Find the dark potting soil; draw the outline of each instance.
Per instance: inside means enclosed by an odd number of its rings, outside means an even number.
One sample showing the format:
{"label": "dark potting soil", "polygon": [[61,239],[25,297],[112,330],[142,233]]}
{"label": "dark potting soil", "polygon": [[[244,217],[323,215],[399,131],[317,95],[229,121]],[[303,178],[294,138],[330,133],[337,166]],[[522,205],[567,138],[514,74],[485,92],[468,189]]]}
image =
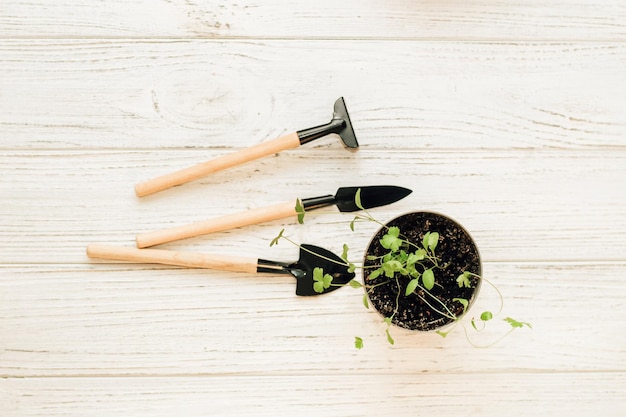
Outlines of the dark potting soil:
{"label": "dark potting soil", "polygon": [[[429,292],[443,303],[457,316],[463,315],[463,306],[458,302],[454,302],[452,298],[465,298],[471,304],[480,284],[480,279],[471,277],[472,288],[458,288],[457,277],[465,271],[480,275],[481,271],[480,257],[476,245],[464,228],[451,219],[436,213],[426,212],[414,212],[403,215],[388,222],[387,227],[398,226],[402,237],[421,246],[422,239],[427,232],[438,232],[440,236],[435,252],[445,269],[434,269],[436,284]],[[418,288],[412,295],[405,296],[405,290],[411,278],[398,275],[393,279],[386,278],[384,274],[372,280],[368,278],[370,269],[364,268],[364,282],[367,286],[385,283],[370,289],[368,293],[370,302],[385,318],[393,315],[392,324],[411,330],[434,330],[452,322],[451,318],[443,316],[431,306],[443,311],[442,306]],[[365,267],[374,265],[376,261],[367,261],[367,255],[382,256],[390,251],[380,245],[380,240],[387,231],[383,226],[374,236],[366,252]],[[423,299],[427,300],[430,306]]]}

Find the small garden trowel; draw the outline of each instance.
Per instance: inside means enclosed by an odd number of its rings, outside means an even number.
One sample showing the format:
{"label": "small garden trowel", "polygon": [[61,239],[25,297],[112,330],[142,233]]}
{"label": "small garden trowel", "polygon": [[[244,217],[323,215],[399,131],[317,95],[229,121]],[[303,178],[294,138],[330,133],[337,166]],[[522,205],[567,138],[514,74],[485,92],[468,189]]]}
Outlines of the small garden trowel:
{"label": "small garden trowel", "polygon": [[150,232],[137,235],[136,239],[137,247],[144,248],[164,243],[254,224],[285,218],[298,214],[297,203],[301,202],[301,209],[307,211],[336,204],[340,212],[352,212],[360,210],[355,201],[356,194],[360,189],[360,201],[363,208],[368,209],[393,203],[409,195],[412,191],[406,188],[395,186],[366,186],[362,187],[340,187],[335,195],[327,195],[283,203],[275,205],[227,215],[175,227]]}
{"label": "small garden trowel", "polygon": [[[300,246],[300,257],[296,262],[288,263],[234,256],[214,255],[158,249],[144,249],[98,244],[90,244],[87,248],[87,255],[92,258],[172,265],[185,267],[210,269],[235,272],[285,274],[292,274],[296,279],[296,294],[300,296],[309,296],[327,293],[343,286],[352,280],[355,276],[354,272],[349,272],[346,262],[329,250],[313,245],[304,244]],[[320,286],[315,273],[315,268],[320,268],[324,275],[332,275],[332,282],[327,285]]]}
{"label": "small garden trowel", "polygon": [[329,134],[337,134],[346,148],[358,148],[358,144],[343,97],[341,97],[334,102],[334,111],[331,121],[325,124],[301,130],[233,152],[193,166],[139,183],[135,187],[136,195],[141,197],[198,179],[210,174],[289,149],[293,149]]}

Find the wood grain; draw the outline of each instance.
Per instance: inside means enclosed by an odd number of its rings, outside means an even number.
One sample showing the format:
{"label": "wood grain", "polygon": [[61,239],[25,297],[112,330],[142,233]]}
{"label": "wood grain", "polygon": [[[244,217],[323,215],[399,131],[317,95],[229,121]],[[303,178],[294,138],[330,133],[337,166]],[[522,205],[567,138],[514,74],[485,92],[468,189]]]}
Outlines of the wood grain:
{"label": "wood grain", "polygon": [[[12,151],[0,156],[0,170],[4,179],[0,194],[4,203],[0,208],[0,260],[5,263],[54,262],[85,262],[84,249],[91,242],[134,245],[136,234],[181,225],[291,200],[334,193],[339,186],[393,184],[414,190],[413,194],[394,204],[373,210],[372,214],[384,222],[407,211],[428,210],[446,213],[464,224],[477,241],[483,258],[488,261],[591,260],[622,260],[626,252],[624,211],[626,170],[626,152],[612,150],[490,150],[422,151],[419,144],[408,144],[405,151],[362,149],[354,153],[347,153],[340,144],[334,143],[328,147],[297,150],[142,199],[135,198],[132,184],[152,172],[172,170],[220,152],[172,151],[138,152],[118,151]],[[267,258],[280,257],[282,247],[270,249],[269,242],[283,227],[297,242],[323,245],[340,253],[345,242],[357,253],[365,248],[377,226],[360,223],[352,233],[348,227],[353,216],[330,208],[305,216],[305,225],[299,226],[294,217],[172,243],[168,247],[213,252],[217,246],[224,252],[234,254],[243,249]],[[307,176],[306,167],[316,166],[315,176]],[[600,239],[604,244],[589,244]]]}
{"label": "wood grain", "polygon": [[144,248],[165,243],[176,241],[187,238],[206,235],[231,229],[254,225],[285,218],[296,219],[296,200],[288,202],[280,203],[275,205],[256,208],[247,211],[237,212],[168,228],[138,234],[135,239],[138,248]]}
{"label": "wood grain", "polygon": [[203,178],[211,174],[230,168],[245,164],[260,158],[267,157],[285,150],[296,148],[300,146],[300,141],[297,133],[294,132],[283,136],[266,141],[232,152],[221,155],[211,160],[199,163],[190,167],[180,169],[170,173],[166,173],[155,178],[143,181],[135,185],[135,191],[137,196],[142,197],[149,195],[180,185]]}
{"label": "wood grain", "polygon": [[[475,373],[442,375],[425,373],[383,376],[354,371],[347,375],[335,373],[310,376],[262,376],[178,377],[165,384],[163,378],[38,378],[0,380],[0,393],[10,413],[26,417],[41,415],[43,409],[47,416],[95,416],[131,413],[135,416],[169,416],[176,414],[192,417],[208,415],[266,416],[285,415],[314,416],[373,416],[388,413],[407,417],[418,410],[443,416],[473,415],[491,417],[510,416],[531,417],[539,414],[600,415],[607,417],[621,417],[626,409],[626,405],[619,387],[625,377],[624,373],[512,373],[490,374]],[[367,390],[368,381],[376,381],[390,389]],[[608,389],[599,396],[596,387],[606,384]],[[250,389],[251,384],[264,387],[263,391]],[[476,393],[476,385],[482,388]]]}
{"label": "wood grain", "polygon": [[105,2],[83,2],[40,0],[26,2],[19,0],[4,0],[1,6],[0,34],[6,37],[147,37],[260,38],[381,39],[481,39],[514,40],[527,39],[624,40],[626,33],[626,11],[621,0],[606,0],[600,4],[567,0],[532,0],[521,2],[486,0],[461,1],[415,0],[398,0],[391,2],[372,2],[365,4],[357,0],[347,0],[340,3],[331,0],[305,1],[292,1],[287,7],[282,0],[235,2],[174,0],[164,1],[139,0],[130,3],[118,0]]}
{"label": "wood grain", "polygon": [[234,255],[212,254],[202,254],[194,252],[157,249],[140,249],[135,247],[98,244],[91,243],[87,246],[86,251],[89,258],[141,263],[170,265],[191,268],[198,268],[225,271],[240,272],[249,274],[253,274],[257,272],[258,265],[257,258],[250,258]]}
{"label": "wood grain", "polygon": [[[3,347],[0,376],[54,376],[229,375],[310,375],[361,370],[370,374],[394,374],[540,371],[545,372],[609,372],[624,369],[626,338],[611,318],[623,315],[626,290],[622,283],[626,263],[559,263],[485,263],[484,275],[498,285],[506,300],[502,318],[510,316],[533,324],[533,329],[518,330],[499,344],[488,349],[475,349],[468,344],[461,328],[445,339],[433,333],[414,333],[393,328],[396,347],[388,346],[381,317],[361,305],[362,291],[349,288],[314,297],[295,297],[293,277],[281,275],[275,276],[113,263],[93,265],[3,266],[0,283]],[[498,307],[497,294],[485,287],[470,314]],[[488,344],[507,331],[507,324],[494,323],[490,332],[471,336],[476,343]],[[353,348],[354,336],[363,337],[366,346],[361,352]]]}
{"label": "wood grain", "polygon": [[[384,151],[420,145],[423,149],[543,148],[566,149],[597,147],[623,149],[626,127],[622,116],[626,91],[622,69],[626,60],[626,49],[621,43],[431,42],[401,41],[244,41],[166,40],[144,41],[104,40],[1,40],[0,53],[6,59],[0,69],[0,92],[11,99],[0,101],[1,147],[13,149],[133,149],[137,150],[206,149],[239,150],[291,132],[328,122],[332,114],[332,104],[337,97],[344,95],[361,147]],[[319,145],[318,141],[301,149]]]}
{"label": "wood grain", "polygon": [[[626,342],[620,319],[626,314],[626,187],[626,8],[622,0],[470,1],[449,0],[220,2],[209,0],[139,0],[135,1],[3,0],[0,4],[0,413],[1,417],[146,415],[279,416],[416,416],[625,416]],[[91,242],[133,246],[136,234],[307,197],[334,193],[339,186],[395,184],[414,190],[407,199],[371,212],[383,222],[412,209],[438,211],[456,218],[471,232],[481,251],[485,276],[498,285],[506,299],[504,314],[534,324],[488,349],[470,348],[461,328],[446,338],[392,329],[396,345],[387,344],[380,316],[362,306],[360,291],[348,288],[317,297],[295,297],[293,278],[88,259],[84,249]],[[345,242],[356,261],[378,226],[360,223],[350,232],[350,217],[331,209],[307,214],[304,226],[287,218],[162,245],[169,249],[294,261],[298,249],[284,241],[270,249],[269,242],[282,228],[294,241],[321,245],[339,254]],[[132,190],[135,183],[329,121],[335,99],[344,96],[361,147],[351,153],[333,136],[139,199]],[[471,315],[498,305],[496,293],[483,289]],[[508,328],[500,319],[475,342],[491,341]],[[354,349],[354,336],[364,337],[364,350]]]}

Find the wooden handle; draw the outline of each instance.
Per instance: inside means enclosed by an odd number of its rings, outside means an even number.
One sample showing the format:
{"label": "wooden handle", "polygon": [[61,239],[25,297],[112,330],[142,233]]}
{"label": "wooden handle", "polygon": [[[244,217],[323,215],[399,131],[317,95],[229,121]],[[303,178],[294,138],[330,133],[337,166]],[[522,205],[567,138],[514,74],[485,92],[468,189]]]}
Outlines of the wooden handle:
{"label": "wooden handle", "polygon": [[300,141],[297,132],[290,134],[243,149],[239,151],[224,155],[188,168],[184,169],[168,174],[140,183],[135,186],[135,191],[137,196],[142,197],[148,195],[185,183],[198,179],[210,174],[232,167],[266,156],[288,149],[296,148],[300,145]]}
{"label": "wooden handle", "polygon": [[233,256],[211,255],[168,250],[148,249],[139,249],[131,247],[122,247],[98,244],[89,244],[87,247],[87,255],[92,258],[148,263],[153,263],[171,265],[195,268],[205,268],[226,271],[256,273],[258,260]]}
{"label": "wooden handle", "polygon": [[198,236],[245,226],[274,220],[292,216],[296,213],[295,208],[295,202],[288,202],[256,209],[245,212],[231,214],[207,220],[161,230],[140,234],[136,236],[136,243],[138,248],[144,248],[164,243],[191,237]]}

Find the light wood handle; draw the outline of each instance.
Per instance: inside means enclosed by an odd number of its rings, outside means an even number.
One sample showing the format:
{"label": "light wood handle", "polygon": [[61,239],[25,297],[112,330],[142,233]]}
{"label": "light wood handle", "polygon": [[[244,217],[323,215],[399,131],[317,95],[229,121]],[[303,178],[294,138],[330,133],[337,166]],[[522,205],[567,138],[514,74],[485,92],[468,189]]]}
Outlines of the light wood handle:
{"label": "light wood handle", "polygon": [[148,195],[185,183],[198,179],[213,173],[288,149],[296,148],[300,145],[300,141],[297,132],[296,132],[249,147],[193,166],[140,183],[135,186],[135,191],[137,196],[142,197]]}
{"label": "light wood handle", "polygon": [[136,243],[138,248],[144,248],[164,243],[191,237],[203,235],[245,226],[274,220],[292,216],[296,214],[295,205],[295,201],[256,209],[244,212],[231,214],[207,220],[141,234],[136,236]]}
{"label": "light wood handle", "polygon": [[89,244],[87,247],[87,255],[92,258],[148,263],[153,263],[171,265],[195,268],[205,268],[226,271],[239,272],[256,273],[258,260],[254,259],[231,256],[213,255],[168,250],[150,249],[139,249],[132,247],[123,247],[99,244]]}

